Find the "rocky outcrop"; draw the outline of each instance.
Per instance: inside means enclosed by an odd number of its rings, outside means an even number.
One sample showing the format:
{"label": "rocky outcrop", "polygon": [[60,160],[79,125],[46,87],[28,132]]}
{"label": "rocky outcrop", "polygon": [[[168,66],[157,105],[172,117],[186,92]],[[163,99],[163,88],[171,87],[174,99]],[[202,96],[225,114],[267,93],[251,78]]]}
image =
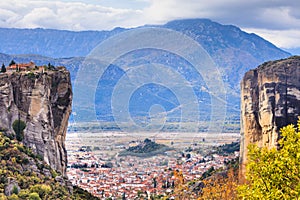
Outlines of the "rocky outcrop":
{"label": "rocky outcrop", "polygon": [[6,196],[10,196],[14,193],[19,193],[20,189],[19,185],[18,184],[14,179],[10,178],[8,178],[8,183],[6,187],[5,188],[4,193]]}
{"label": "rocky outcrop", "polygon": [[241,147],[240,151],[241,161],[241,171],[243,175],[245,168],[245,164],[247,160],[247,147],[249,143],[254,143],[261,147],[265,146],[269,148],[277,147],[277,142],[280,137],[280,128],[289,124],[296,124],[297,120],[300,115],[300,56],[295,56],[286,59],[275,61],[267,62],[261,65],[257,68],[246,73],[241,83],[241,121],[242,125],[241,130]]}
{"label": "rocky outcrop", "polygon": [[24,131],[24,136],[23,143],[33,149],[35,153],[41,155],[44,159],[52,168],[61,172],[64,177],[66,175],[67,157],[65,146],[65,140],[68,121],[71,110],[72,92],[70,74],[64,67],[60,67],[55,70],[42,72],[26,72],[16,73],[18,72],[0,74],[0,128],[9,133],[13,133],[12,125],[14,121],[20,119],[26,123],[26,127]]}

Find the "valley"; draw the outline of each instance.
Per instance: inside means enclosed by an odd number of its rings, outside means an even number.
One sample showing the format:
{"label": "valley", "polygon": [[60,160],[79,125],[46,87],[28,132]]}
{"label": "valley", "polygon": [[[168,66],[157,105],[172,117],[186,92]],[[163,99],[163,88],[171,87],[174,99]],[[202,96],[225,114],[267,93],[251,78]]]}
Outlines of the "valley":
{"label": "valley", "polygon": [[158,24],[124,28],[117,27],[110,30],[59,30],[47,28],[0,28],[0,58],[2,65],[0,75],[0,137],[1,141],[0,200],[29,199],[101,199],[105,200],[162,199],[257,199],[299,199],[299,160],[297,156],[300,150],[299,131],[290,124],[296,125],[300,110],[300,81],[300,57],[290,53],[243,27],[219,23],[205,18],[176,18]]}
{"label": "valley", "polygon": [[[68,166],[67,173],[70,181],[75,185],[87,190],[96,196],[101,198],[120,197],[125,196],[129,199],[140,198],[147,198],[151,196],[171,195],[177,182],[178,177],[174,176],[174,171],[178,170],[182,172],[185,181],[199,180],[204,173],[211,168],[218,169],[227,167],[224,163],[237,158],[240,153],[237,151],[227,155],[217,153],[213,151],[214,147],[225,144],[229,144],[239,140],[239,133],[223,133],[219,134],[215,133],[165,132],[153,133],[149,132],[145,133],[126,133],[119,131],[104,131],[100,132],[71,132],[67,134],[66,145],[68,152]],[[136,146],[144,141],[146,137],[158,144],[169,146],[171,148],[163,153],[148,157],[146,153],[138,156],[121,156],[119,153],[130,147]]]}

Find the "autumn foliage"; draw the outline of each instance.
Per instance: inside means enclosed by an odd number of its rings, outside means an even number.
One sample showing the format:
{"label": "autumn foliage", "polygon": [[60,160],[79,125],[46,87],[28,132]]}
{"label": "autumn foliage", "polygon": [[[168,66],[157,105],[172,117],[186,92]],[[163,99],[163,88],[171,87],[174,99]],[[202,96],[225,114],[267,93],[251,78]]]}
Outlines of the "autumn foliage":
{"label": "autumn foliage", "polygon": [[209,177],[195,182],[202,183],[200,189],[196,191],[190,188],[188,183],[184,183],[184,181],[182,173],[178,171],[174,174],[176,178],[176,187],[174,191],[175,199],[186,199],[209,200],[226,200],[243,199],[248,200],[264,199],[268,200],[295,199],[300,199],[300,117],[298,123],[298,129],[293,125],[288,125],[280,130],[281,138],[278,142],[278,149],[276,148],[269,149],[265,147],[261,148],[253,144],[248,147],[249,154],[248,163],[246,167],[246,179],[244,183],[240,184],[235,170],[231,168],[226,173],[222,172],[215,172]]}
{"label": "autumn foliage", "polygon": [[298,121],[298,130],[293,125],[289,125],[281,129],[281,139],[278,141],[279,149],[274,148],[270,149],[264,148],[260,148],[255,145],[249,145],[249,161],[247,165],[246,177],[247,183],[239,187],[239,197],[242,199],[270,199],[274,200],[279,199],[300,199],[300,118]]}
{"label": "autumn foliage", "polygon": [[238,180],[237,175],[233,169],[232,168],[224,175],[220,174],[216,174],[209,178],[203,181],[204,183],[204,187],[202,191],[202,195],[197,199],[199,200],[211,200],[216,199],[229,200],[236,199],[237,197],[237,192]]}

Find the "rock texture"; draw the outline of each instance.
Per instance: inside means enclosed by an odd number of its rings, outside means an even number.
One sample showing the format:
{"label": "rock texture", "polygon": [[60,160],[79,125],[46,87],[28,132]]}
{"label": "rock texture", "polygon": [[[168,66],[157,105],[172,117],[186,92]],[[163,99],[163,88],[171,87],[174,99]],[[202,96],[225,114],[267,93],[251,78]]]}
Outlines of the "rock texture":
{"label": "rock texture", "polygon": [[56,70],[52,71],[28,73],[24,72],[20,73],[10,73],[0,74],[0,128],[13,134],[12,123],[19,118],[26,123],[26,127],[24,131],[24,138],[23,143],[27,146],[31,147],[35,152],[43,157],[46,163],[50,165],[52,168],[61,172],[64,177],[66,175],[67,157],[65,146],[65,140],[68,121],[71,110],[72,94],[70,75],[68,71],[63,67],[60,67]]}
{"label": "rock texture", "polygon": [[240,153],[242,166],[241,171],[243,175],[245,169],[245,165],[247,160],[247,147],[249,143],[254,143],[261,147],[265,146],[269,148],[277,147],[277,142],[280,137],[280,128],[289,124],[296,124],[297,120],[300,115],[300,56],[295,56],[286,59],[275,61],[267,62],[261,65],[256,69],[248,71],[245,75],[241,83],[241,119],[242,123],[241,132],[241,146]]}

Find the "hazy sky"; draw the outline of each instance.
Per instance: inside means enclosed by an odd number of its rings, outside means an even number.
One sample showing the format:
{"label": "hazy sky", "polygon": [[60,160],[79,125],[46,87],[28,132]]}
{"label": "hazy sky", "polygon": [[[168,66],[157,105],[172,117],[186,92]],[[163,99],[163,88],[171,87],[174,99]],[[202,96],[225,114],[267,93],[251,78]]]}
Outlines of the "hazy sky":
{"label": "hazy sky", "polygon": [[29,28],[37,28],[35,27],[74,30],[108,30],[117,27],[133,27],[148,24],[161,24],[174,19],[189,18],[208,18],[223,24],[231,24],[239,27],[248,32],[253,32],[263,37],[278,46],[284,48],[300,48],[300,0],[85,0],[58,0],[54,1],[46,0],[0,0],[0,27]]}

